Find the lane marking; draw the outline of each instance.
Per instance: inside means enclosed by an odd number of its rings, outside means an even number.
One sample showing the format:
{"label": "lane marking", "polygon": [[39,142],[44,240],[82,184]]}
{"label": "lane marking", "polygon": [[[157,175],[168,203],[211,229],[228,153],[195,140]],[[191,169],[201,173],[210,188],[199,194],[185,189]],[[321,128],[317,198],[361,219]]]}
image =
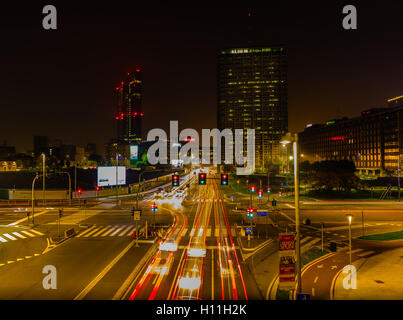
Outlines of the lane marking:
{"label": "lane marking", "polygon": [[4,236],[12,240],[18,240],[16,238],[8,234],[3,234]]}
{"label": "lane marking", "polygon": [[359,252],[364,250],[365,249],[357,248],[359,249],[352,250],[351,253],[354,253]]}
{"label": "lane marking", "polygon": [[114,236],[116,234],[126,226],[121,226],[121,227],[116,229],[114,232],[109,235],[110,236]]}
{"label": "lane marking", "polygon": [[95,228],[96,228],[96,225],[93,225],[93,226],[85,230],[76,236],[76,237],[80,237],[84,235],[89,232]]}
{"label": "lane marking", "polygon": [[82,300],[92,289],[109,271],[130,249],[136,242],[136,240],[132,240],[127,247],[123,249],[120,253],[120,254],[115,257],[98,275],[73,299],[76,300]]}
{"label": "lane marking", "polygon": [[26,237],[22,235],[17,232],[12,232],[13,234],[22,239],[26,239]]}
{"label": "lane marking", "polygon": [[30,233],[27,231],[24,230],[22,231],[21,232],[31,237],[35,237],[35,235]]}
{"label": "lane marking", "polygon": [[101,229],[103,227],[99,227],[95,229],[83,236],[85,237],[89,237],[90,236]]}
{"label": "lane marking", "polygon": [[319,278],[319,276],[316,276],[314,280],[314,283],[316,283]]}
{"label": "lane marking", "polygon": [[0,241],[3,242],[7,242],[7,240],[6,240],[0,236]]}
{"label": "lane marking", "polygon": [[128,226],[117,236],[121,237],[119,236],[123,236],[123,235],[128,229],[132,227],[133,226]]}
{"label": "lane marking", "polygon": [[113,231],[114,231],[116,227],[114,227],[112,228],[101,235],[103,237],[107,236],[109,234]]}
{"label": "lane marking", "polygon": [[30,231],[35,233],[39,235],[44,235],[44,234],[36,230],[32,229],[30,229]]}
{"label": "lane marking", "polygon": [[[29,218],[28,217],[24,217],[26,218],[23,218],[12,223],[8,224],[8,226],[13,226],[25,221]],[[50,211],[48,210],[43,211],[38,213],[35,213],[35,217],[37,217]]]}
{"label": "lane marking", "polygon": [[130,227],[127,231],[122,234],[124,235],[129,236],[133,233],[136,228],[137,227],[133,226],[131,227]]}
{"label": "lane marking", "polygon": [[109,225],[105,227],[104,228],[94,234],[93,233],[93,237],[95,237],[99,235],[105,231],[106,230],[110,228],[112,226],[110,225]]}

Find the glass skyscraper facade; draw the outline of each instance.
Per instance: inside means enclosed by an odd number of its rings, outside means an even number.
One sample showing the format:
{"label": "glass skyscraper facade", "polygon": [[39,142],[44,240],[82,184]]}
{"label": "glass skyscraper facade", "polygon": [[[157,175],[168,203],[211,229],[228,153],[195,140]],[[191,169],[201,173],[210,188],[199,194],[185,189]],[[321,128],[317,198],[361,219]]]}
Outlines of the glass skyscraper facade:
{"label": "glass skyscraper facade", "polygon": [[[288,130],[287,76],[286,49],[281,46],[266,46],[260,47],[229,48],[220,50],[218,56],[218,112],[217,116],[219,129],[245,129],[255,129],[255,148],[256,155],[255,159],[256,171],[264,173],[270,163],[277,164],[280,160],[280,151],[279,142],[281,138]],[[246,136],[244,142],[246,150]]]}
{"label": "glass skyscraper facade", "polygon": [[119,143],[140,143],[142,138],[142,119],[144,115],[142,108],[142,77],[141,72],[138,68],[134,73],[128,73],[126,81],[121,82],[120,86],[116,88],[116,112],[115,119],[117,123],[117,136]]}

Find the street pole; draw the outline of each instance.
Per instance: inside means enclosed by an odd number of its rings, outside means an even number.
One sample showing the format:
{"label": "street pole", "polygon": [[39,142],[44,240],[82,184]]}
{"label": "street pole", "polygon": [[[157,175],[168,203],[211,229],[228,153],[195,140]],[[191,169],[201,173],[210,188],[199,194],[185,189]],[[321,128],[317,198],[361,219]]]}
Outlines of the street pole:
{"label": "street pole", "polygon": [[398,110],[397,114],[398,132],[398,167],[398,201],[400,201],[400,113]]}
{"label": "street pole", "polygon": [[116,154],[116,197],[117,207],[118,205],[118,154]]}
{"label": "street pole", "polygon": [[297,258],[297,293],[302,293],[301,264],[300,238],[300,227],[299,204],[299,179],[298,174],[299,176],[298,165],[298,151],[297,147],[298,141],[298,135],[297,132],[294,136],[293,148],[294,154],[294,178],[295,200],[295,212],[296,230],[296,234],[297,242],[296,240]]}
{"label": "street pole", "polygon": [[365,234],[365,230],[364,227],[365,229],[364,224],[364,212],[362,209],[362,233],[363,237]]}
{"label": "street pole", "polygon": [[45,155],[46,154],[42,153],[43,159],[43,204],[47,203],[46,202],[45,197],[45,178],[46,174],[45,170],[46,172],[45,163]]}
{"label": "street pole", "polygon": [[136,245],[134,246],[139,247],[138,240],[139,233],[138,230],[138,222],[136,219],[136,230],[135,228],[136,232]]}
{"label": "street pole", "polygon": [[349,256],[350,266],[352,263],[352,252],[351,237],[351,219],[352,217],[350,216],[348,217],[349,221]]}
{"label": "street pole", "polygon": [[323,254],[324,246],[324,225],[322,221],[321,226],[321,236],[322,244],[321,249]]}
{"label": "street pole", "polygon": [[34,227],[34,205],[35,201],[34,190],[35,181],[39,178],[39,176],[37,173],[33,180],[32,185],[32,192],[31,196],[32,204],[32,212],[31,210],[32,218],[32,223]]}
{"label": "street pole", "polygon": [[77,192],[77,171],[76,160],[75,162],[75,167],[74,182],[74,187],[76,194]]}

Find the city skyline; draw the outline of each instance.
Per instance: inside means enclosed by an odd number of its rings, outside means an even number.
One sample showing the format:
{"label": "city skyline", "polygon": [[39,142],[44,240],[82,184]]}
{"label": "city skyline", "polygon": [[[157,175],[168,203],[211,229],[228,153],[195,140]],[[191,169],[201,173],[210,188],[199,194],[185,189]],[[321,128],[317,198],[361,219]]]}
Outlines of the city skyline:
{"label": "city skyline", "polygon": [[[217,69],[216,58],[219,49],[230,46],[271,45],[283,42],[288,51],[289,105],[289,131],[302,131],[307,123],[320,123],[333,118],[358,115],[361,110],[383,106],[385,99],[401,94],[401,81],[398,76],[403,67],[400,58],[403,48],[400,44],[393,41],[401,30],[393,16],[400,11],[397,4],[375,9],[365,4],[359,5],[358,30],[348,31],[341,28],[342,6],[338,4],[320,5],[299,5],[285,14],[286,4],[252,9],[246,6],[235,6],[229,9],[223,5],[211,8],[203,7],[193,10],[185,6],[151,8],[141,3],[137,7],[142,14],[128,14],[133,7],[127,3],[112,8],[100,5],[94,15],[92,5],[82,5],[78,11],[75,4],[63,4],[59,9],[60,28],[52,33],[41,30],[41,16],[33,3],[18,10],[20,19],[15,19],[12,4],[9,10],[11,14],[2,20],[7,29],[2,29],[6,48],[3,53],[4,71],[11,77],[2,79],[2,94],[0,101],[3,107],[0,136],[19,150],[32,149],[25,136],[43,135],[58,137],[69,144],[83,144],[92,140],[100,146],[113,136],[115,129],[110,119],[114,117],[113,90],[127,72],[140,68],[144,75],[143,101],[144,115],[144,134],[153,128],[167,128],[170,120],[178,120],[182,127],[212,128],[216,126]],[[130,19],[135,19],[141,27],[135,30],[135,41],[126,41],[132,30],[128,28]],[[4,120],[11,117],[20,119],[14,123]],[[390,42],[392,50],[385,50]],[[25,117],[17,116],[22,111]],[[376,23],[371,23],[376,15]]]}

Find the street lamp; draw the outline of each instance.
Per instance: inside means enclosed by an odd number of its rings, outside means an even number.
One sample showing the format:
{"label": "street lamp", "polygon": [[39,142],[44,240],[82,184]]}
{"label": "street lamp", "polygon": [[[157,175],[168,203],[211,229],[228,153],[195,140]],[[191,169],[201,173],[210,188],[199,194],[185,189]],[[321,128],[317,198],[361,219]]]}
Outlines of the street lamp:
{"label": "street lamp", "polygon": [[296,240],[297,262],[297,293],[302,293],[301,274],[301,261],[300,238],[300,227],[299,204],[299,180],[298,157],[298,135],[296,132],[293,136],[291,133],[287,133],[281,140],[280,142],[284,145],[291,143],[293,143],[293,149],[294,171],[294,178],[295,200],[295,214],[296,236]]}
{"label": "street lamp", "polygon": [[45,163],[45,153],[42,153],[43,161],[43,201],[44,205],[46,203],[45,196],[45,178],[46,174],[45,170],[46,172]]}
{"label": "street lamp", "polygon": [[352,253],[351,236],[351,228],[352,216],[351,214],[347,214],[347,216],[349,224],[349,258],[350,266],[352,263]]}
{"label": "street lamp", "polygon": [[116,197],[117,207],[119,203],[118,196],[118,160],[119,154],[116,154]]}

